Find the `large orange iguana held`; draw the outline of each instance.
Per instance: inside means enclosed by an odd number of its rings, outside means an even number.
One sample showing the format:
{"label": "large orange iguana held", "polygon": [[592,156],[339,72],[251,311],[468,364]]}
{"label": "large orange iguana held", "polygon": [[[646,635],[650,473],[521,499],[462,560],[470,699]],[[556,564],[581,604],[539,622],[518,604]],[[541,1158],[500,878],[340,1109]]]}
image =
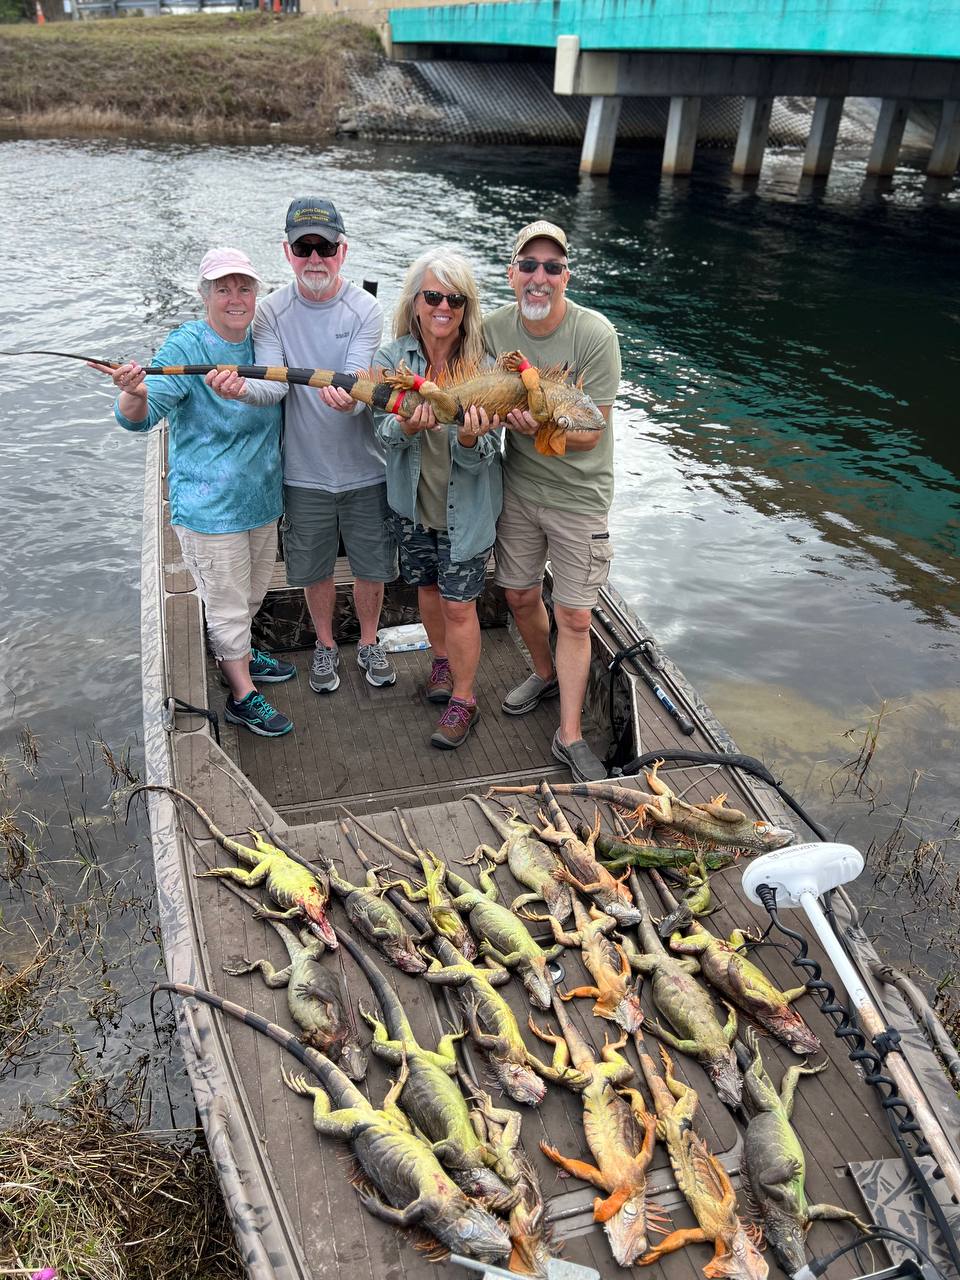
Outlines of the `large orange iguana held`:
{"label": "large orange iguana held", "polygon": [[[643,1267],[658,1261],[665,1255],[693,1243],[713,1243],[715,1256],[702,1268],[708,1280],[766,1280],[769,1268],[757,1246],[754,1232],[738,1217],[735,1191],[723,1166],[692,1127],[699,1101],[697,1092],[674,1077],[673,1064],[667,1050],[660,1045],[665,1077],[660,1076],[651,1057],[646,1052],[642,1035],[636,1034],[634,1040],[644,1077],[653,1099],[657,1116],[656,1135],[664,1143],[678,1185],[698,1223],[697,1227],[673,1231],[637,1261]],[[642,1096],[635,1089],[623,1089],[623,1093],[645,1114]]]}
{"label": "large orange iguana held", "polygon": [[557,1149],[540,1142],[545,1155],[567,1172],[608,1194],[594,1200],[594,1220],[602,1224],[617,1263],[627,1268],[646,1251],[649,1210],[646,1200],[647,1168],[652,1158],[655,1140],[655,1117],[643,1111],[642,1100],[632,1109],[616,1091],[633,1076],[633,1068],[618,1051],[626,1044],[626,1033],[616,1043],[603,1045],[600,1062],[576,1029],[559,999],[554,1000],[554,1008],[562,1033],[561,1037],[537,1027],[530,1017],[529,1026],[538,1037],[554,1045],[552,1066],[565,1086],[582,1095],[584,1135],[597,1166],[562,1155]]}

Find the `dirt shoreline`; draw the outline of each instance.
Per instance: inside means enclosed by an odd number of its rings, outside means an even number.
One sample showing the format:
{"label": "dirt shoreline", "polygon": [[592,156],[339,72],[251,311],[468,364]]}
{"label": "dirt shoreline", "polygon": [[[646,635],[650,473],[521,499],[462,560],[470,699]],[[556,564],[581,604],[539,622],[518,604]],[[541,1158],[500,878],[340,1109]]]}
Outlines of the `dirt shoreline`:
{"label": "dirt shoreline", "polygon": [[134,134],[139,137],[260,141],[331,137],[336,131],[340,110],[351,102],[345,64],[373,68],[380,53],[379,40],[370,29],[342,18],[241,13],[195,15],[0,27],[0,129],[88,134]]}

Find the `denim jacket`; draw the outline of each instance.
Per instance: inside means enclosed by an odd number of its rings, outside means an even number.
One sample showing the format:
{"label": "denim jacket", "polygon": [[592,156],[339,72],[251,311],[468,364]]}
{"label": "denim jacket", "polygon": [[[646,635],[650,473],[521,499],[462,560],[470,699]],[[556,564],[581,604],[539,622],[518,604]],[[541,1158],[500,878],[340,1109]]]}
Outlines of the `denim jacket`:
{"label": "denim jacket", "polygon": [[[496,522],[502,508],[501,430],[477,438],[474,448],[464,448],[457,439],[457,426],[447,427],[450,443],[451,467],[447,493],[447,531],[451,545],[451,558],[455,563],[468,560],[490,548],[495,541]],[[386,452],[387,499],[390,507],[400,515],[415,521],[421,461],[420,434],[405,435],[398,416],[375,412],[376,433]],[[408,335],[381,345],[374,357],[373,366],[392,369],[402,362],[415,373],[422,375],[426,372],[426,358],[416,338]]]}

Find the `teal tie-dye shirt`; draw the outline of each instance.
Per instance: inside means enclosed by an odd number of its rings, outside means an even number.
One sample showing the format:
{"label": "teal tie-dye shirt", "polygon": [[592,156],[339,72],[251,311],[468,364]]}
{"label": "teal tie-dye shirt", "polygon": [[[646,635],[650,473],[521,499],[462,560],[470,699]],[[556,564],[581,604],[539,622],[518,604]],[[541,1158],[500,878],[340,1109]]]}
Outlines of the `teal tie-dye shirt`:
{"label": "teal tie-dye shirt", "polygon": [[[132,422],[114,408],[118,423],[127,430],[145,432],[166,416],[169,423],[168,473],[172,523],[203,534],[233,533],[255,528],[278,519],[282,512],[282,476],[280,446],[281,411],[279,405],[259,407],[221,398],[206,385],[202,376],[148,376],[148,416],[141,422]],[[155,365],[224,364],[252,364],[254,359],[252,338],[234,344],[219,336],[205,321],[190,321],[171,332],[153,359]]]}

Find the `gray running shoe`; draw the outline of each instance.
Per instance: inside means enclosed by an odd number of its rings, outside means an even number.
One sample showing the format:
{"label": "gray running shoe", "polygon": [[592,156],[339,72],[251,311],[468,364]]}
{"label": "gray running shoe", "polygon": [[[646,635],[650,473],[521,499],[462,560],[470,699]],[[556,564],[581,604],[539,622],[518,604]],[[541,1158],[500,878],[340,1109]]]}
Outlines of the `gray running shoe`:
{"label": "gray running shoe", "polygon": [[504,712],[511,715],[523,715],[536,708],[541,701],[558,695],[559,689],[556,677],[545,680],[537,674],[533,673],[508,693],[501,705]]}
{"label": "gray running shoe", "polygon": [[357,654],[358,667],[365,672],[367,682],[376,687],[392,685],[396,680],[396,673],[388,661],[383,645],[377,644],[359,644]]}
{"label": "gray running shoe", "polygon": [[607,777],[606,769],[584,739],[579,739],[568,745],[564,744],[559,740],[559,730],[554,737],[551,748],[554,759],[568,767],[576,782],[601,781]]}
{"label": "gray running shoe", "polygon": [[312,661],[309,683],[312,690],[320,694],[333,692],[339,687],[340,679],[338,672],[340,657],[339,649],[335,646],[327,647],[317,642]]}

